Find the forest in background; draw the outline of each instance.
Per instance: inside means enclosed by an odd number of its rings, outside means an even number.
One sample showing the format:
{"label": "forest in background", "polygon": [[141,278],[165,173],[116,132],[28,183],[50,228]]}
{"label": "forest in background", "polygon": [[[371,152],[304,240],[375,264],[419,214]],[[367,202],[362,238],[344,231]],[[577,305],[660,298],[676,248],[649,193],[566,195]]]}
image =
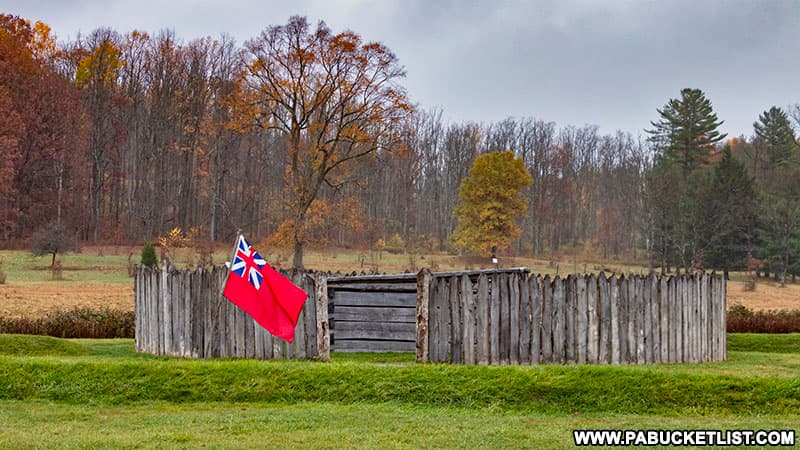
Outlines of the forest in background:
{"label": "forest in background", "polygon": [[[765,270],[786,277],[800,273],[800,179],[796,130],[800,123],[800,105],[754,112],[754,135],[729,138],[716,132],[720,124],[702,91],[688,89],[653,113],[653,129],[635,135],[624,131],[602,135],[596,126],[570,126],[532,118],[513,118],[491,123],[447,123],[441,111],[410,104],[401,84],[402,67],[384,46],[362,42],[354,32],[333,34],[322,25],[313,30],[302,18],[293,18],[284,26],[271,27],[242,46],[227,37],[184,41],[172,33],[118,32],[104,27],[70,42],[58,42],[46,25],[3,14],[0,20],[0,237],[2,247],[22,246],[36,233],[50,228],[82,242],[133,245],[156,239],[178,228],[212,242],[230,242],[239,228],[254,240],[290,248],[299,235],[285,232],[300,221],[304,245],[367,248],[401,247],[454,252],[455,209],[459,202],[459,188],[479,154],[510,149],[523,160],[534,181],[522,191],[528,210],[520,219],[521,237],[502,253],[542,257],[586,250],[598,257],[649,260],[654,268]],[[382,112],[395,108],[398,113],[387,120],[370,116],[348,129],[347,150],[357,157],[339,157],[324,177],[314,178],[315,188],[298,216],[298,170],[292,170],[297,146],[329,137],[333,131],[320,129],[326,103],[308,114],[309,128],[279,127],[283,105],[261,96],[266,90],[298,89],[290,83],[272,86],[270,49],[290,34],[326,44],[324,51],[364,49],[364,58],[377,58],[371,74],[384,74],[389,87],[376,103]],[[312,157],[309,171],[319,167]],[[319,59],[336,57],[320,52]]]}

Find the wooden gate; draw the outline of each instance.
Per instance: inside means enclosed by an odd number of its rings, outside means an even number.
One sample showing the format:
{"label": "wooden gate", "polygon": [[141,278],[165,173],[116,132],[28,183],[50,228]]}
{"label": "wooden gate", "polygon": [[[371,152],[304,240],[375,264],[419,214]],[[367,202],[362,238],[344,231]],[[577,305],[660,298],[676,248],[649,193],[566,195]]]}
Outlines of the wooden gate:
{"label": "wooden gate", "polygon": [[342,352],[415,352],[416,328],[416,302],[417,274],[400,274],[398,275],[384,275],[341,277],[331,277],[327,279],[331,351]]}

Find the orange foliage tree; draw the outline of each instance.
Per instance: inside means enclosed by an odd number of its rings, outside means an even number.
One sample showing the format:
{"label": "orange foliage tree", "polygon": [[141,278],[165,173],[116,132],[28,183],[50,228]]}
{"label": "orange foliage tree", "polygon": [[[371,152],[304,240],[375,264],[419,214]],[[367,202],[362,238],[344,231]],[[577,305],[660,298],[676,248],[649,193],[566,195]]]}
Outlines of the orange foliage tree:
{"label": "orange foliage tree", "polygon": [[79,95],[67,80],[54,71],[54,58],[58,53],[48,27],[38,22],[33,25],[28,21],[15,16],[0,14],[0,154],[4,160],[0,165],[0,236],[4,240],[21,237],[50,222],[79,222],[82,170],[82,162],[86,148],[87,126]]}
{"label": "orange foliage tree", "polygon": [[303,268],[303,256],[309,212],[323,184],[337,186],[351,180],[346,171],[349,162],[396,142],[401,122],[412,110],[404,89],[397,81],[406,74],[395,55],[381,43],[364,42],[358,34],[348,31],[335,34],[321,21],[313,31],[306,18],[295,16],[285,25],[268,27],[256,38],[245,43],[248,62],[244,76],[241,95],[257,125],[266,130],[276,130],[286,141],[288,156],[285,172],[289,217],[283,227],[290,235],[294,251],[293,266]]}

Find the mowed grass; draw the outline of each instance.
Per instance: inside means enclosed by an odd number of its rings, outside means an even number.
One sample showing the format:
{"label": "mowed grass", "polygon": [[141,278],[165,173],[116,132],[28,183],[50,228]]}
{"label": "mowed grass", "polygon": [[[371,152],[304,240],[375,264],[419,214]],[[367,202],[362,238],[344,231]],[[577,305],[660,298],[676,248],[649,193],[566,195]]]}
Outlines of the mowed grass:
{"label": "mowed grass", "polygon": [[573,428],[628,428],[797,429],[800,422],[800,352],[790,352],[800,335],[789,335],[770,343],[772,336],[730,335],[729,362],[697,365],[591,366],[568,365],[483,367],[414,364],[412,354],[333,354],[333,362],[219,360],[201,361],[136,354],[131,340],[65,340],[28,336],[0,335],[0,448],[33,447],[85,447],[368,448],[562,448],[571,446]]}

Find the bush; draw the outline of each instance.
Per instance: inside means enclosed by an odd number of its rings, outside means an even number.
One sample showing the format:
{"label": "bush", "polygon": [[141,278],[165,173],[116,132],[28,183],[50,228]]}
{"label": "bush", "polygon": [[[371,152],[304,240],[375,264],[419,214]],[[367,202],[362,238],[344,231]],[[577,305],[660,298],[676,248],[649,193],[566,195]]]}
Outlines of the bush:
{"label": "bush", "polygon": [[156,268],[158,265],[158,261],[153,243],[148,242],[143,245],[141,256],[141,264],[147,267]]}
{"label": "bush", "polygon": [[730,333],[791,333],[800,332],[800,310],[786,311],[787,310],[769,311],[759,311],[755,312],[742,305],[733,305],[728,309],[727,318],[727,331]]}
{"label": "bush", "polygon": [[397,233],[393,233],[385,242],[385,250],[393,254],[399,254],[405,252],[406,244],[402,237]]}
{"label": "bush", "polygon": [[102,309],[78,308],[70,310],[62,310],[49,313],[43,317],[35,318],[10,318],[0,317],[0,333],[15,334],[44,335],[65,338],[133,338],[135,333],[135,317],[134,312],[111,309],[106,308]]}

